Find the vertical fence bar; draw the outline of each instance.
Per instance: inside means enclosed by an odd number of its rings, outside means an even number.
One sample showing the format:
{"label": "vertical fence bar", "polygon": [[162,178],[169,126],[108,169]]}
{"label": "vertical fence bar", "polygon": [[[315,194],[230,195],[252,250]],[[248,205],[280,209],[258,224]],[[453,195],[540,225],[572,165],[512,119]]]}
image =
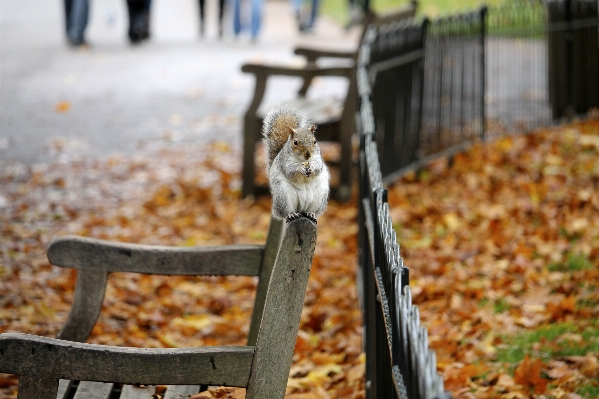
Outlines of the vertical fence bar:
{"label": "vertical fence bar", "polygon": [[479,60],[480,64],[481,78],[480,82],[482,95],[480,96],[481,122],[482,125],[480,133],[480,137],[481,141],[485,141],[486,137],[486,106],[485,102],[486,82],[486,33],[487,7],[483,6],[480,11],[480,34],[479,39],[480,51]]}

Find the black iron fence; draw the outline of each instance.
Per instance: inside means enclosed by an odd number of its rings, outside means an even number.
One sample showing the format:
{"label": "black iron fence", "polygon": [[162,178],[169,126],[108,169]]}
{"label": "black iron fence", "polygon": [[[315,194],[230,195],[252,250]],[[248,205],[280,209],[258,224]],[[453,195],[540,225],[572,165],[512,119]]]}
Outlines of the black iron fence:
{"label": "black iron fence", "polygon": [[[461,151],[476,141],[516,131],[526,131],[569,116],[584,114],[594,107],[599,107],[599,70],[598,13],[596,0],[527,0],[421,23],[388,26],[381,29],[371,59],[370,74],[377,74],[381,77],[374,82],[372,99],[375,119],[376,139],[381,159],[381,168],[385,182],[394,180],[408,170],[420,167],[432,158]],[[394,50],[389,47],[394,40],[403,40],[404,60],[398,65],[386,60]]]}
{"label": "black iron fence", "polygon": [[[379,153],[388,154],[404,145],[417,148],[418,143],[409,141],[417,136],[419,115],[421,108],[422,66],[423,58],[422,47],[426,23],[418,25],[394,26],[384,28],[377,32],[374,28],[368,31],[361,46],[358,63],[358,86],[361,104],[360,191],[360,210],[359,231],[360,265],[363,293],[365,350],[367,354],[366,365],[366,398],[444,398],[449,396],[444,392],[442,378],[437,374],[435,353],[428,349],[428,331],[421,325],[418,308],[412,304],[408,269],[404,266],[390,216]],[[395,136],[392,129],[375,129],[376,125],[385,127],[402,126],[396,133],[405,131],[405,135]],[[405,76],[401,79],[397,79],[391,71],[400,71]],[[403,90],[386,90],[392,83]],[[372,97],[379,100],[371,103]]]}
{"label": "black iron fence", "polygon": [[593,107],[599,107],[599,58],[597,0],[528,0],[457,16],[418,23],[412,21],[370,29],[364,37],[359,52],[357,79],[360,104],[360,173],[359,258],[364,314],[367,398],[448,398],[436,369],[435,353],[429,350],[427,330],[420,324],[418,308],[412,304],[408,269],[403,265],[396,234],[392,227],[384,183],[394,180],[409,170],[419,168],[433,158],[461,151],[476,141],[512,131],[524,131],[566,116],[584,113]]}

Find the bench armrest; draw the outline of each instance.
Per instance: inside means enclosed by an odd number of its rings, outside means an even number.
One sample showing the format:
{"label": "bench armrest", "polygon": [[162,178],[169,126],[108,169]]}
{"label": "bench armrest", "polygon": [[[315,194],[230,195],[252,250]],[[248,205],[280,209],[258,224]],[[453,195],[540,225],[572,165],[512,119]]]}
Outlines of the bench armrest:
{"label": "bench armrest", "polygon": [[357,57],[357,51],[346,51],[327,49],[320,49],[304,47],[298,47],[294,50],[294,54],[304,56],[310,62],[316,62],[320,58],[339,58],[355,60]]}
{"label": "bench armrest", "polygon": [[264,96],[266,88],[267,80],[270,76],[281,76],[298,77],[303,79],[303,83],[298,92],[299,97],[304,97],[311,84],[312,80],[316,77],[323,76],[330,76],[345,77],[351,80],[355,70],[353,63],[350,65],[327,67],[319,67],[314,64],[309,64],[303,67],[299,67],[280,66],[260,64],[244,64],[241,68],[243,72],[255,74],[256,78],[256,84],[252,101],[246,112],[245,119],[246,126],[245,130],[247,133],[247,126],[255,116],[258,108]]}
{"label": "bench armrest", "polygon": [[265,78],[274,75],[307,78],[313,78],[319,76],[335,76],[350,77],[354,69],[353,65],[326,67],[320,67],[313,65],[307,65],[303,67],[296,67],[259,64],[244,64],[241,69],[246,73],[251,73],[255,75],[259,78]]}
{"label": "bench armrest", "polygon": [[63,379],[85,381],[106,381],[127,384],[156,385],[161,384],[184,385],[221,385],[245,387],[248,382],[255,349],[250,346],[220,346],[193,348],[131,348],[79,343],[20,333],[0,333],[0,372],[43,379]]}
{"label": "bench armrest", "polygon": [[113,242],[85,237],[75,236],[65,236],[52,241],[48,249],[47,254],[50,263],[56,266],[72,268],[83,270],[111,272],[134,272],[150,274],[177,275],[242,275],[255,276],[259,274],[264,249],[264,245],[233,245],[202,247],[177,247],[145,245]]}

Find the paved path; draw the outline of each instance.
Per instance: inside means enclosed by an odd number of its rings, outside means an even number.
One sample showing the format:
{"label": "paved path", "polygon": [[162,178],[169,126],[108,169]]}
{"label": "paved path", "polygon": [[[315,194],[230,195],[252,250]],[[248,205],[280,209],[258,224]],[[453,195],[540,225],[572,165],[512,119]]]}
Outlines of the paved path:
{"label": "paved path", "polygon": [[[350,49],[357,43],[357,31],[348,35],[339,25],[323,17],[312,35],[298,35],[289,4],[287,0],[269,0],[265,7],[263,28],[258,43],[251,43],[247,35],[235,38],[229,33],[220,41],[216,36],[216,0],[208,1],[207,35],[202,39],[198,35],[197,6],[196,0],[154,0],[151,25],[153,39],[147,44],[131,47],[126,40],[127,18],[124,0],[93,0],[87,37],[92,46],[90,51],[72,50],[66,46],[63,31],[62,0],[0,0],[0,161],[13,160],[30,164],[50,159],[52,146],[61,145],[86,154],[131,153],[142,144],[163,140],[198,142],[218,138],[241,144],[241,118],[253,92],[253,77],[240,72],[240,65],[248,60],[261,61],[300,62],[291,54],[294,45],[307,44]],[[284,99],[300,82],[282,78],[270,87],[267,96],[274,102]],[[337,92],[342,95],[343,83],[321,81],[315,92]],[[229,24],[225,32],[232,32]]]}

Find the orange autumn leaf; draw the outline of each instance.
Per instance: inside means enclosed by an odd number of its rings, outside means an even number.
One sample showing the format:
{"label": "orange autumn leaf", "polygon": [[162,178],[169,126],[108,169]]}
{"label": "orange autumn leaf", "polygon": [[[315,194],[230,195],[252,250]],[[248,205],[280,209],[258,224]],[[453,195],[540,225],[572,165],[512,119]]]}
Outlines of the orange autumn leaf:
{"label": "orange autumn leaf", "polygon": [[64,113],[68,112],[71,108],[71,103],[68,101],[61,101],[55,104],[55,110],[60,113]]}
{"label": "orange autumn leaf", "polygon": [[542,378],[541,372],[544,366],[540,359],[531,360],[531,358],[527,354],[524,359],[514,371],[514,380],[516,383],[524,386],[535,393],[539,394],[545,392],[549,380]]}

